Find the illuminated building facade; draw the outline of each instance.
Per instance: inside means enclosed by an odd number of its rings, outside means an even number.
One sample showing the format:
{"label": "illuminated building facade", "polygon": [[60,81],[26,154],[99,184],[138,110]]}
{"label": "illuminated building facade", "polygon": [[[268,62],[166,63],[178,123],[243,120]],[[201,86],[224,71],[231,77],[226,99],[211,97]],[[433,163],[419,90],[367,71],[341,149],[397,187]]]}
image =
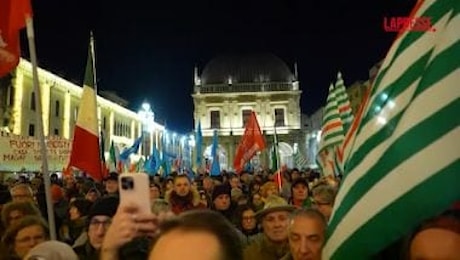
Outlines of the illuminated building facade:
{"label": "illuminated building facade", "polygon": [[217,129],[219,136],[219,161],[222,169],[232,169],[235,151],[243,134],[246,121],[250,115],[251,111],[255,110],[260,127],[265,136],[267,149],[253,158],[252,163],[253,167],[262,166],[269,166],[269,152],[273,145],[273,136],[276,128],[278,139],[281,163],[291,167],[293,163],[293,155],[299,148],[301,152],[305,152],[305,136],[301,121],[300,99],[302,91],[300,91],[296,65],[293,66],[294,74],[284,61],[271,54],[251,54],[249,55],[226,55],[217,57],[210,61],[203,69],[201,73],[195,68],[193,99],[194,103],[194,113],[195,127],[200,121],[203,135],[203,148],[205,161],[211,160],[211,147],[213,132]]}
{"label": "illuminated building facade", "polygon": [[[104,133],[106,155],[107,159],[111,141],[121,151],[126,147],[132,145],[135,139],[139,137],[143,130],[148,142],[143,144],[149,148],[139,149],[139,154],[133,156],[135,161],[141,155],[150,154],[154,145],[158,146],[164,127],[151,121],[147,137],[145,133],[145,119],[141,118],[138,113],[125,107],[127,102],[111,93],[107,92],[103,94],[108,98],[97,96],[99,126],[100,132]],[[35,96],[32,80],[32,64],[22,58],[12,77],[7,76],[2,79],[0,91],[0,114],[2,118],[3,129],[22,136],[38,136]],[[73,136],[73,131],[77,118],[82,91],[82,87],[66,80],[46,70],[39,68],[38,72],[41,91],[42,112],[45,136],[51,135],[60,136],[70,140]]]}

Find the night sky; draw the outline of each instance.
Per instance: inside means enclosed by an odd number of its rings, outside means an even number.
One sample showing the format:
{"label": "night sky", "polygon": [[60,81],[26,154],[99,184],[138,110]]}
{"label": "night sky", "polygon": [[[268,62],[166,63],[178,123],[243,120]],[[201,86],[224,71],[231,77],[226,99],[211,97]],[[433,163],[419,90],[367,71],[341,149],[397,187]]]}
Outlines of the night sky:
{"label": "night sky", "polygon": [[[112,90],[130,102],[129,109],[138,110],[144,100],[151,103],[157,119],[161,123],[167,122],[167,127],[180,132],[189,132],[193,127],[193,104],[191,96],[193,85],[193,70],[195,63],[202,70],[208,61],[219,54],[246,52],[270,52],[281,58],[292,68],[294,61],[298,63],[300,86],[303,92],[301,103],[303,113],[310,114],[325,103],[329,83],[334,80],[339,69],[347,86],[358,80],[367,80],[369,68],[384,57],[396,34],[383,31],[383,17],[407,16],[416,1],[394,0],[336,0],[332,1],[316,0],[273,0],[139,1],[75,0],[71,1],[53,0],[37,0],[32,2],[34,11],[37,53],[40,66],[80,85],[83,79],[90,29],[95,34],[98,86],[99,90]],[[26,46],[23,46],[24,56],[28,56]]]}

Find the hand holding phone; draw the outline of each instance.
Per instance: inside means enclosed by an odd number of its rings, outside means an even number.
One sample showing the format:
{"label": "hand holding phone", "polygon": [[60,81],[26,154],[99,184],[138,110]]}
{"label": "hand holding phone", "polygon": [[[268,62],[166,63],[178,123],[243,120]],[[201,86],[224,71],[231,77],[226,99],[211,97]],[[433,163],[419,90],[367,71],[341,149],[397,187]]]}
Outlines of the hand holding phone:
{"label": "hand holding phone", "polygon": [[129,206],[134,205],[140,209],[138,213],[145,214],[151,214],[151,206],[149,194],[149,179],[147,174],[143,173],[123,173],[119,175],[120,179],[119,185],[120,197],[120,204]]}

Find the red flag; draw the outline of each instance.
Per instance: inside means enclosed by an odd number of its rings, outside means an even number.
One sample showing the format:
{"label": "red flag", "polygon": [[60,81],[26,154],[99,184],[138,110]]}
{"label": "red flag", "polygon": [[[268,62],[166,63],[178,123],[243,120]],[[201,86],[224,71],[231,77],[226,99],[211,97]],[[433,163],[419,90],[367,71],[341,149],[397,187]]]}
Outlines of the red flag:
{"label": "red flag", "polygon": [[32,16],[32,11],[30,3],[30,0],[2,0],[0,3],[0,77],[4,76],[14,69],[18,65],[20,56],[20,50],[19,31],[26,26],[26,17]]}
{"label": "red flag", "polygon": [[249,119],[246,124],[245,129],[244,135],[243,135],[238,147],[235,155],[234,164],[235,172],[239,173],[243,170],[245,165],[254,155],[258,151],[265,149],[265,142],[257,120],[255,112],[253,111]]}
{"label": "red flag", "polygon": [[91,42],[89,50],[84,83],[83,91],[80,104],[80,109],[74,131],[74,135],[73,139],[69,165],[77,168],[88,173],[93,179],[101,181],[104,177],[103,175],[100,154],[100,147],[98,125],[96,91],[95,87],[93,55]]}

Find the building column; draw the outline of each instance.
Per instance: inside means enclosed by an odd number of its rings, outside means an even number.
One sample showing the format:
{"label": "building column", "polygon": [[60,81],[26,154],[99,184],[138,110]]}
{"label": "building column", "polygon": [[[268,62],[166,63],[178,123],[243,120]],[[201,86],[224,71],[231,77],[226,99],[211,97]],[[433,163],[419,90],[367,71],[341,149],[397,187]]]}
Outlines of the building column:
{"label": "building column", "polygon": [[70,134],[71,114],[71,96],[69,91],[67,91],[64,95],[64,106],[63,125],[63,137],[67,139],[70,139]]}
{"label": "building column", "polygon": [[231,126],[231,131],[232,129],[233,133],[235,128],[240,128],[238,123],[236,122],[239,122],[238,117],[239,116],[238,113],[235,116],[235,112],[238,112],[239,107],[238,108],[238,103],[236,100],[232,100],[232,102],[230,106],[231,108],[230,122]]}
{"label": "building column", "polygon": [[42,118],[43,126],[44,136],[48,136],[49,135],[50,121],[50,107],[51,89],[53,86],[47,83],[44,83],[40,84],[40,89],[42,108]]}
{"label": "building column", "polygon": [[149,131],[150,144],[149,151],[147,151],[146,157],[152,154],[153,152],[154,139],[153,136],[154,138],[154,133],[153,131]]}
{"label": "building column", "polygon": [[115,131],[114,130],[114,113],[112,109],[109,114],[109,130],[107,135],[108,135],[110,139],[109,140],[110,144],[112,142]]}
{"label": "building column", "polygon": [[230,128],[232,123],[231,121],[232,115],[232,110],[229,104],[228,100],[225,100],[223,104],[223,115],[224,113],[223,122],[226,124],[222,124],[222,128],[224,129],[224,132]]}
{"label": "building column", "polygon": [[24,88],[23,84],[24,76],[23,72],[17,68],[16,72],[17,71],[14,85],[15,89],[14,103],[13,114],[14,122],[13,133],[17,135],[23,135],[22,126],[22,110],[24,107],[28,107],[23,104],[23,94]]}

